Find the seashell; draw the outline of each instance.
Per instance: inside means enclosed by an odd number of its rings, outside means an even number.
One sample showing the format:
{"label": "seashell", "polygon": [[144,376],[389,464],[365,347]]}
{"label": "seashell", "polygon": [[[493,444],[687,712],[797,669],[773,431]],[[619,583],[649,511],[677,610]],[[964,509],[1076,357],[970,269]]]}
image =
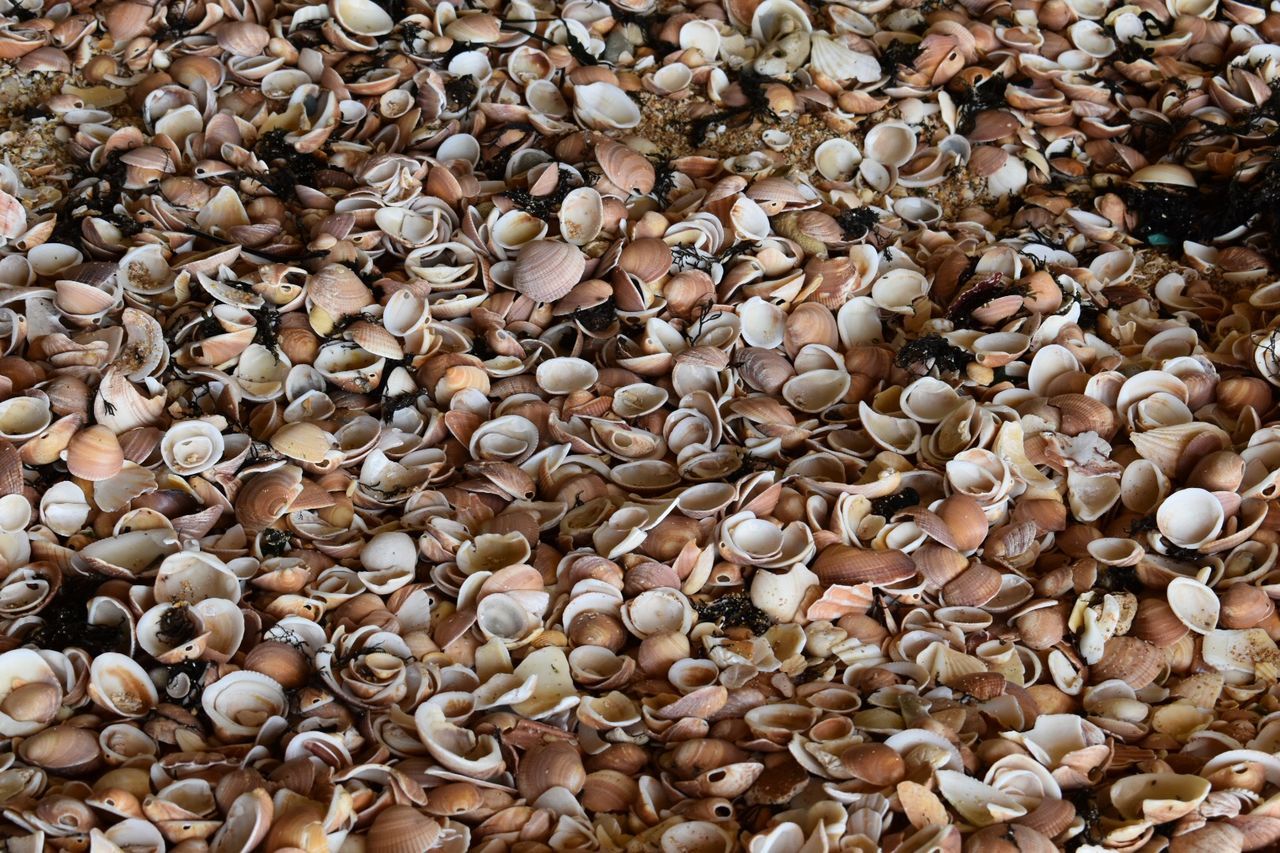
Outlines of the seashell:
{"label": "seashell", "polygon": [[204,689],[201,699],[202,708],[209,717],[219,737],[229,741],[240,738],[253,738],[268,719],[285,711],[287,700],[283,688],[272,679],[258,672],[240,671],[222,677]]}
{"label": "seashell", "polygon": [[23,761],[59,775],[75,776],[91,772],[101,762],[101,753],[95,733],[91,730],[64,725],[58,725],[44,730],[23,740],[16,750]]}
{"label": "seashell", "polygon": [[611,183],[627,192],[642,195],[652,191],[656,178],[654,167],[646,158],[626,146],[608,139],[602,139],[596,144],[594,153],[604,175]]}
{"label": "seashell", "polygon": [[552,358],[539,364],[536,373],[539,386],[549,393],[558,395],[569,394],[587,390],[594,386],[599,376],[597,369],[589,362],[575,358]]}
{"label": "seashell", "polygon": [[1215,629],[1219,620],[1220,602],[1216,593],[1205,585],[1190,578],[1176,578],[1170,582],[1167,591],[1167,601],[1175,616],[1189,628],[1197,633],[1206,634]]}
{"label": "seashell", "polygon": [[211,468],[220,461],[225,451],[225,444],[221,432],[208,421],[200,420],[178,421],[167,430],[160,442],[161,455],[169,469],[181,476],[193,476]]}
{"label": "seashell", "polygon": [[569,192],[563,200],[558,217],[561,237],[568,243],[578,246],[583,246],[595,240],[600,234],[604,225],[604,210],[603,201],[598,191],[589,187],[580,187]]}
{"label": "seashell", "polygon": [[95,425],[82,430],[72,437],[65,452],[68,471],[75,476],[94,482],[108,479],[120,472],[124,462],[124,453],[115,434],[107,428]]}
{"label": "seashell", "polygon": [[642,117],[640,109],[621,88],[609,82],[599,81],[574,86],[574,115],[584,126],[596,130],[629,130],[639,125]]}
{"label": "seashell", "polygon": [[391,805],[378,813],[369,830],[367,845],[371,853],[408,853],[432,848],[441,834],[441,826],[437,821],[408,805]]}
{"label": "seashell", "polygon": [[917,141],[915,132],[904,122],[880,122],[868,132],[864,140],[865,157],[887,167],[899,167],[909,162],[915,153]]}
{"label": "seashell", "polygon": [[1157,526],[1163,536],[1178,546],[1192,548],[1199,547],[1217,536],[1223,525],[1225,513],[1221,504],[1213,494],[1203,489],[1192,488],[1177,491],[1164,500],[1157,511]]}
{"label": "seashell", "polygon": [[1221,622],[1224,628],[1235,629],[1251,628],[1269,619],[1275,611],[1275,607],[1269,596],[1260,588],[1240,583],[1229,587],[1221,594]]}
{"label": "seashell", "polygon": [[1106,642],[1102,658],[1092,666],[1091,675],[1101,681],[1117,677],[1137,689],[1144,687],[1154,679],[1160,668],[1163,656],[1153,645],[1135,637],[1122,637],[1112,637]]}
{"label": "seashell", "polygon": [[1194,775],[1170,773],[1152,773],[1127,776],[1113,783],[1110,789],[1111,801],[1121,816],[1131,819],[1141,817],[1156,823],[1161,823],[1178,819],[1196,809],[1209,793],[1210,787],[1208,781]]}
{"label": "seashell", "polygon": [[874,551],[859,549],[837,543],[828,546],[820,552],[812,567],[819,580],[825,584],[848,584],[869,583],[874,587],[881,587],[907,580],[916,574],[916,566],[909,556],[898,550]]}
{"label": "seashell", "polygon": [[862,83],[872,83],[880,79],[881,71],[879,61],[869,54],[861,53],[850,49],[838,41],[820,33],[814,33],[810,43],[810,67],[837,82],[842,83],[849,80],[855,80]]}
{"label": "seashell", "polygon": [[840,138],[834,138],[822,142],[814,151],[814,163],[819,173],[829,180],[842,182],[851,180],[856,173],[857,167],[862,161],[862,155],[856,146],[850,141]]}
{"label": "seashell", "polygon": [[381,36],[391,32],[394,22],[390,15],[369,0],[332,0],[329,4],[331,15],[346,31],[356,36]]}
{"label": "seashell", "polygon": [[96,655],[91,666],[88,690],[93,701],[109,713],[129,718],[140,718],[148,714],[160,701],[154,685],[144,669],[129,657],[114,652]]}
{"label": "seashell", "polygon": [[840,759],[846,770],[855,777],[877,787],[885,787],[895,785],[905,777],[907,768],[904,759],[895,751],[882,743],[861,743],[852,745],[841,754]]}
{"label": "seashell", "polygon": [[516,267],[514,286],[517,291],[539,302],[552,302],[564,297],[581,280],[585,267],[585,258],[577,247],[570,244],[547,241],[534,241],[527,244],[521,249]]}

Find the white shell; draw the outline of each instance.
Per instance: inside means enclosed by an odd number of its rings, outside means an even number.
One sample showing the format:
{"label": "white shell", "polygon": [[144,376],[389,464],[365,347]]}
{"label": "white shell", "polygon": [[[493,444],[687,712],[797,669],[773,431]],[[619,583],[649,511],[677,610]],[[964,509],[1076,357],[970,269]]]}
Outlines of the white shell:
{"label": "white shell", "polygon": [[562,203],[559,215],[559,227],[561,235],[567,242],[581,246],[588,244],[599,236],[604,224],[604,214],[603,201],[598,191],[589,187],[580,187],[569,192]]}
{"label": "white shell", "polygon": [[225,442],[220,430],[208,421],[196,419],[176,422],[165,433],[160,444],[161,455],[166,465],[176,474],[186,477],[193,476],[211,468],[221,460],[225,449]]}
{"label": "white shell", "polygon": [[786,330],[786,314],[776,305],[756,295],[748,300],[738,308],[743,340],[751,346],[766,349],[772,349],[782,345]]}
{"label": "white shell", "polygon": [[202,707],[212,722],[219,736],[229,741],[252,739],[270,718],[284,714],[288,706],[288,700],[282,687],[270,677],[254,671],[242,670],[227,675],[205,688],[201,698]]}
{"label": "white shell", "polygon": [[601,81],[574,87],[574,114],[583,125],[594,130],[625,130],[637,127],[642,117],[640,109],[620,87]]}
{"label": "white shell", "polygon": [[1190,488],[1174,492],[1160,505],[1156,515],[1157,526],[1161,534],[1179,547],[1196,548],[1213,539],[1221,532],[1225,517],[1223,506],[1213,494],[1204,489]]}
{"label": "white shell", "polygon": [[1211,589],[1202,583],[1191,578],[1179,577],[1172,580],[1168,586],[1166,595],[1169,606],[1177,617],[1190,629],[1201,634],[1207,634],[1216,628],[1220,612],[1220,601],[1218,595]]}
{"label": "white shell", "polygon": [[867,134],[864,143],[865,157],[885,166],[900,166],[908,162],[914,154],[917,146],[916,132],[904,122],[890,121],[878,124]]}
{"label": "white shell", "polygon": [[388,13],[370,0],[330,0],[331,12],[338,22],[347,31],[358,36],[381,36],[390,33],[395,23]]}

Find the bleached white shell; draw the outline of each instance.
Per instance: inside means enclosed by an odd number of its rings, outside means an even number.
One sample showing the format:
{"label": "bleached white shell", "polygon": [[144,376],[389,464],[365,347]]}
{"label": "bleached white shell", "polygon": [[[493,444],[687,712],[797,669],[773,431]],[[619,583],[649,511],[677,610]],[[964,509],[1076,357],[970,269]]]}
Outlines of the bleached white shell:
{"label": "bleached white shell", "polygon": [[1156,515],[1157,526],[1161,534],[1179,547],[1196,548],[1213,539],[1221,531],[1225,518],[1223,506],[1213,494],[1204,489],[1190,488],[1174,492],[1160,505]]}
{"label": "bleached white shell", "polygon": [[841,83],[851,80],[855,80],[862,83],[870,83],[881,79],[881,70],[879,62],[874,56],[853,50],[824,34],[816,32],[811,39],[810,67]]}
{"label": "bleached white shell", "polygon": [[54,484],[45,491],[40,500],[40,514],[43,521],[51,530],[62,536],[70,536],[82,528],[88,517],[90,507],[84,493],[74,482],[63,481]]}
{"label": "bleached white shell", "polygon": [[370,0],[331,0],[330,6],[332,14],[345,30],[357,36],[381,36],[390,33],[395,23],[390,14]]}
{"label": "bleached white shell", "polygon": [[824,411],[842,400],[851,386],[851,376],[843,370],[830,369],[808,371],[788,379],[781,391],[783,398],[794,408],[807,413],[816,413]]}
{"label": "bleached white shell", "polygon": [[537,382],[541,388],[551,394],[562,395],[587,390],[595,384],[599,376],[598,370],[591,362],[578,358],[561,357],[546,360],[539,364],[536,373]]}
{"label": "bleached white shell", "polygon": [[224,439],[219,429],[206,420],[196,419],[176,422],[167,430],[160,443],[161,454],[166,465],[176,474],[186,477],[193,476],[211,468],[220,461],[225,449]]}
{"label": "bleached white shell", "polygon": [[642,117],[640,109],[620,87],[607,82],[600,81],[574,87],[574,114],[583,125],[596,130],[625,130],[638,126]]}
{"label": "bleached white shell", "polygon": [[1174,613],[1188,628],[1201,634],[1207,634],[1216,628],[1220,611],[1220,600],[1217,594],[1203,583],[1187,577],[1178,577],[1171,581],[1167,589],[1167,601]]}
{"label": "bleached white shell", "polygon": [[288,706],[288,701],[283,689],[276,681],[258,672],[242,670],[227,675],[205,688],[200,701],[219,736],[229,741],[253,738],[269,718],[284,714]]}
{"label": "bleached white shell", "polygon": [[569,192],[562,203],[559,215],[559,226],[561,235],[567,242],[581,246],[591,242],[600,234],[604,223],[604,214],[603,201],[598,191],[590,187],[580,187]]}
{"label": "bleached white shell", "polygon": [[908,162],[914,154],[917,146],[916,132],[904,122],[890,121],[877,124],[866,136],[864,142],[864,152],[866,157],[886,166],[900,166]]}
{"label": "bleached white shell", "polygon": [[751,346],[766,349],[772,349],[782,344],[786,330],[786,314],[776,305],[756,295],[747,301],[737,309],[741,322],[742,339]]}
{"label": "bleached white shell", "polygon": [[829,180],[842,182],[851,180],[862,160],[862,156],[856,145],[847,139],[837,137],[825,141],[816,148],[813,156],[815,165],[821,175]]}
{"label": "bleached white shell", "polygon": [[887,271],[877,278],[871,289],[871,298],[878,307],[895,313],[906,314],[914,313],[914,303],[928,294],[930,284],[928,278],[921,273],[907,268],[895,268]]}
{"label": "bleached white shell", "polygon": [[668,588],[659,588],[645,591],[622,605],[621,614],[625,626],[635,636],[643,639],[656,634],[672,632],[687,633],[696,619],[696,613],[689,601],[681,592]]}

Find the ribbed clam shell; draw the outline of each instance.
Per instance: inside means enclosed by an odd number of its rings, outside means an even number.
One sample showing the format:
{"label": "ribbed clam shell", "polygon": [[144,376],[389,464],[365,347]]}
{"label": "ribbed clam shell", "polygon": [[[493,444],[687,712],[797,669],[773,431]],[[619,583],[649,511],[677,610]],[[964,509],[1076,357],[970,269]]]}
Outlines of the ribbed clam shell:
{"label": "ribbed clam shell", "polygon": [[915,575],[916,567],[909,556],[900,551],[872,551],[834,543],[822,550],[813,565],[813,571],[824,584],[838,583],[843,584],[871,583],[877,587],[905,580]]}
{"label": "ribbed clam shell", "polygon": [[581,279],[585,268],[585,258],[577,246],[553,241],[535,241],[524,245],[517,260],[513,283],[517,291],[539,302],[551,302],[566,296]]}

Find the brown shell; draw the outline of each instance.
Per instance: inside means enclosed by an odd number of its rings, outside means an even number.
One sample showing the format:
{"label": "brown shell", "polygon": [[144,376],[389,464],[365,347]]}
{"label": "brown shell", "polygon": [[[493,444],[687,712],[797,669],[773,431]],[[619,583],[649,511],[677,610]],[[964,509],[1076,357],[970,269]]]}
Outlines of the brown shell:
{"label": "brown shell", "polygon": [[1075,819],[1077,811],[1073,804],[1065,800],[1054,798],[1045,798],[1036,808],[1013,822],[1030,827],[1049,838],[1055,838],[1067,829]]}
{"label": "brown shell", "polygon": [[1116,416],[1111,407],[1100,401],[1083,394],[1061,394],[1050,399],[1049,404],[1059,410],[1061,420],[1059,432],[1072,436],[1091,431],[1096,432],[1105,439],[1114,434],[1118,425]]}
{"label": "brown shell", "polygon": [[980,504],[971,496],[960,494],[953,494],[941,502],[936,510],[937,515],[947,524],[958,549],[967,552],[978,548],[986,538],[989,528],[989,522]]}
{"label": "brown shell", "polygon": [[993,598],[1000,590],[1002,575],[995,569],[980,563],[975,563],[957,577],[946,584],[942,589],[943,600],[949,605],[981,607]]}
{"label": "brown shell", "polygon": [[96,768],[101,756],[97,734],[92,730],[66,725],[59,725],[42,731],[22,741],[17,750],[20,758],[27,763],[59,775],[76,776]]}
{"label": "brown shell", "polygon": [[1159,673],[1164,661],[1164,655],[1158,648],[1150,643],[1133,636],[1119,636],[1108,640],[1104,647],[1102,658],[1090,667],[1090,679],[1095,683],[1115,678],[1121,679],[1134,688],[1139,689],[1151,683]]}
{"label": "brown shell", "polygon": [[1270,618],[1276,611],[1274,603],[1266,592],[1258,587],[1242,584],[1234,584],[1221,593],[1221,621],[1224,628],[1233,629],[1251,628]]}
{"label": "brown shell", "polygon": [[633,274],[646,283],[655,281],[669,272],[672,263],[673,255],[669,246],[659,238],[642,238],[633,241],[624,246],[619,257],[618,265],[624,270]]}
{"label": "brown shell", "polygon": [[111,478],[121,470],[124,460],[124,454],[119,441],[113,432],[105,427],[93,425],[73,435],[66,449],[67,470],[74,476],[91,481],[99,481]]}
{"label": "brown shell", "polygon": [[868,743],[853,744],[840,754],[841,762],[847,771],[862,781],[881,787],[895,785],[906,776],[906,762],[894,749],[881,743]]}
{"label": "brown shell", "polygon": [[945,545],[931,542],[926,542],[911,553],[911,558],[919,570],[923,578],[934,588],[941,589],[965,572],[969,565],[969,559],[955,550]]}
{"label": "brown shell", "polygon": [[297,466],[288,465],[255,475],[244,484],[236,498],[235,511],[237,520],[250,532],[256,532],[270,525],[286,513],[294,501],[303,491],[302,472]]}
{"label": "brown shell", "polygon": [[1008,683],[1005,677],[997,672],[981,672],[961,675],[949,681],[948,686],[968,694],[981,701],[985,701],[1004,694]]}
{"label": "brown shell", "polygon": [[310,674],[310,668],[307,656],[295,646],[282,642],[268,641],[257,644],[246,656],[244,662],[244,669],[255,671],[270,677],[287,689],[298,689],[306,684]]}
{"label": "brown shell", "polygon": [[867,550],[836,543],[825,548],[818,556],[812,568],[823,584],[855,584],[865,582],[881,586],[904,580],[915,575],[917,570],[915,564],[908,555],[899,550]]}
{"label": "brown shell", "polygon": [[392,805],[380,812],[371,825],[366,842],[369,853],[418,853],[431,848],[440,834],[440,823],[408,805]]}
{"label": "brown shell", "polygon": [[601,139],[596,143],[595,154],[602,171],[607,179],[617,187],[629,193],[643,195],[652,191],[656,181],[656,172],[652,163],[642,155],[623,144],[606,139]]}
{"label": "brown shell", "polygon": [[1176,615],[1165,600],[1157,598],[1141,599],[1130,633],[1162,649],[1172,646],[1188,633],[1189,629]]}
{"label": "brown shell", "polygon": [[582,791],[586,781],[586,775],[578,749],[572,744],[558,740],[529,750],[520,761],[516,775],[516,785],[522,797],[531,802],[547,790],[554,787],[564,787],[575,795]]}

